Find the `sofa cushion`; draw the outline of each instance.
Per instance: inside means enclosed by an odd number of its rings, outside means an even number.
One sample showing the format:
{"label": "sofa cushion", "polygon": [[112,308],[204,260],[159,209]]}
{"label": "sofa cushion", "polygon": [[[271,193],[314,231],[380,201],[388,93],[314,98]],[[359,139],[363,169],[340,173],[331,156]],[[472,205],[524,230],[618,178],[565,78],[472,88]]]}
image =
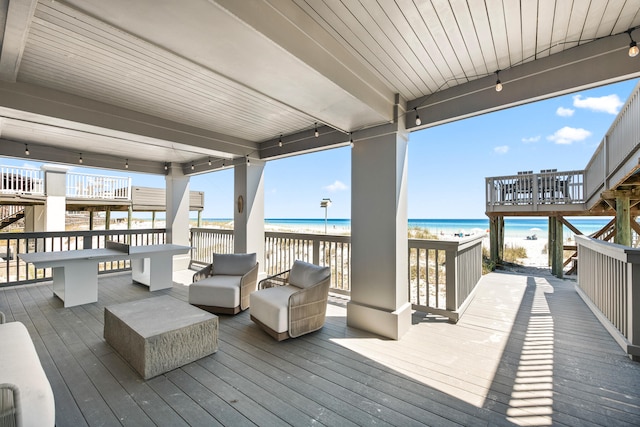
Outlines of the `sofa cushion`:
{"label": "sofa cushion", "polygon": [[251,293],[250,298],[250,314],[271,329],[278,333],[286,332],[288,329],[288,303],[290,295],[300,290],[299,288],[288,285],[286,286],[278,286],[261,290]]}
{"label": "sofa cushion", "polygon": [[240,286],[241,276],[218,275],[214,275],[194,283],[189,286],[189,303],[194,304],[218,307],[234,308],[240,306]]}
{"label": "sofa cushion", "polygon": [[313,264],[307,263],[302,261],[296,260],[293,265],[290,271],[288,280],[290,284],[302,288],[306,288],[316,284],[330,276],[330,267],[323,267]]}
{"label": "sofa cushion", "polygon": [[212,262],[213,266],[213,275],[238,275],[242,276],[251,270],[256,265],[257,259],[256,253],[246,254],[218,254],[214,253]]}

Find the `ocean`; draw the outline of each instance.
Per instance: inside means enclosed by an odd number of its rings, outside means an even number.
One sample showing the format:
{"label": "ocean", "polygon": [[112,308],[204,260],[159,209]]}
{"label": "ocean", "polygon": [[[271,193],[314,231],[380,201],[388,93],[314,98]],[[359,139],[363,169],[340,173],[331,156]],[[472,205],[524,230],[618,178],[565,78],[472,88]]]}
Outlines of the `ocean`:
{"label": "ocean", "polygon": [[[480,219],[408,219],[408,228],[423,228],[434,234],[442,235],[467,234],[475,234],[489,231],[489,221],[487,217]],[[548,235],[548,219],[544,217],[513,217],[505,219],[505,238],[520,238],[524,239],[535,234],[539,239],[546,239]],[[325,225],[325,219],[270,218],[265,220],[265,226],[310,230],[324,233]],[[591,234],[599,230],[610,221],[611,217],[567,217],[568,221],[585,235]],[[344,234],[350,232],[351,219],[328,219],[326,225],[327,233]],[[563,233],[564,239],[572,238],[574,233],[565,226]],[[202,219],[206,222],[228,222],[232,219]]]}

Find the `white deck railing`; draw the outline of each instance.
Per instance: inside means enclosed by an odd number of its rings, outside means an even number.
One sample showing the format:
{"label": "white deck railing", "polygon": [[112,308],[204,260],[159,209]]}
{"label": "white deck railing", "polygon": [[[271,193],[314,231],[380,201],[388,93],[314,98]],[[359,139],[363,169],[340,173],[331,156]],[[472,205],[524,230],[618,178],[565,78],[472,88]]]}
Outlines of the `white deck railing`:
{"label": "white deck railing", "polygon": [[585,202],[584,193],[584,171],[541,171],[540,173],[526,172],[521,172],[515,175],[492,177],[485,178],[487,207],[506,206],[527,206],[531,211],[542,210],[549,205],[580,205]]}
{"label": "white deck railing", "polygon": [[21,194],[44,195],[44,185],[43,172],[38,169],[26,168],[18,167],[0,166],[0,193],[9,194]]}
{"label": "white deck railing", "polygon": [[[449,241],[414,239],[408,239],[409,263],[408,262],[410,301],[415,309],[447,316],[453,321],[457,321],[463,312],[469,297],[482,274],[482,241],[484,234],[459,241]],[[350,236],[343,236],[270,232],[266,232],[264,269],[267,274],[275,274],[289,269],[294,260],[298,259],[316,264],[330,267],[332,275],[331,291],[348,294],[351,288],[351,251]],[[192,262],[198,264],[209,264],[212,252],[233,253],[233,230],[206,228],[192,228],[191,233],[191,243],[195,248],[192,252]],[[434,295],[430,300],[427,295]]]}
{"label": "white deck railing", "polygon": [[583,299],[605,327],[626,353],[635,358],[640,358],[640,249],[635,249],[582,236],[576,236],[576,242],[578,246],[578,291]]}
{"label": "white deck railing", "polygon": [[[131,178],[127,177],[108,176],[67,172],[66,177],[66,197],[84,199],[125,200],[131,200]],[[45,195],[44,171],[37,169],[18,167],[0,166],[0,194],[16,194]]]}
{"label": "white deck railing", "polygon": [[482,274],[482,241],[485,235],[479,235],[458,241],[449,241],[414,239],[409,239],[409,281],[410,301],[414,309],[446,316],[453,322],[457,322],[463,313],[471,295]]}
{"label": "white deck railing", "polygon": [[640,148],[640,82],[635,88],[599,145],[585,169],[586,181],[586,200],[588,209],[598,201],[603,190],[607,190],[618,184],[638,168],[638,152]]}
{"label": "white deck railing", "polygon": [[322,266],[329,266],[331,270],[331,287],[333,291],[347,293],[351,290],[350,259],[351,249],[350,236],[321,235],[311,234],[272,232],[265,232],[265,270],[268,275],[276,274],[289,269],[295,260],[299,260]]}
{"label": "white deck railing", "polygon": [[66,177],[66,196],[70,198],[95,199],[120,200],[131,200],[131,178],[127,177],[105,176],[101,175],[81,174],[69,172]]}

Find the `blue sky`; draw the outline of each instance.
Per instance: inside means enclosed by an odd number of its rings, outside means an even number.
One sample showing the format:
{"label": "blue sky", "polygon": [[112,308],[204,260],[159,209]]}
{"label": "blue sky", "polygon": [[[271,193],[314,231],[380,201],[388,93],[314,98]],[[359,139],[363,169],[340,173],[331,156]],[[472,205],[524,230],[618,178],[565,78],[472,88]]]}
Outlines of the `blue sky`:
{"label": "blue sky", "polygon": [[[538,171],[542,169],[577,170],[585,167],[624,103],[635,87],[637,79],[520,106],[411,133],[409,142],[408,191],[409,218],[484,218],[484,177],[510,175],[523,170]],[[320,199],[328,197],[333,202],[328,212],[329,218],[350,218],[351,177],[350,173],[351,147],[345,147],[268,162],[265,167],[265,218],[324,218],[324,209],[320,209]],[[227,170],[195,176],[191,180],[191,189],[205,192],[204,218],[231,218],[233,214],[233,170]],[[74,167],[74,171],[110,175],[129,175],[134,186],[164,187],[164,176],[125,173]],[[40,167],[40,163],[2,157],[0,163],[7,165]]]}

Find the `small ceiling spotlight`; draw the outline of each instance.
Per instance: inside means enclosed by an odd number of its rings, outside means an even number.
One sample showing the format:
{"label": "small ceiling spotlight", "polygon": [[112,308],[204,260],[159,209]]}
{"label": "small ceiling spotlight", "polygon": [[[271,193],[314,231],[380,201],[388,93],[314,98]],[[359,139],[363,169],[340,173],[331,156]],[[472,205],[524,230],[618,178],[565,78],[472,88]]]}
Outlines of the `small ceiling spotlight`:
{"label": "small ceiling spotlight", "polygon": [[225,166],[225,159],[223,159],[222,164],[223,169]]}
{"label": "small ceiling spotlight", "polygon": [[416,115],[415,122],[416,126],[420,126],[421,124],[422,123],[417,110],[417,107],[414,108]]}
{"label": "small ceiling spotlight", "polygon": [[499,75],[500,70],[497,70],[496,73],[497,78],[496,82],[495,89],[497,92],[501,92],[503,88],[503,86],[500,80]]}
{"label": "small ceiling spotlight", "polygon": [[636,57],[640,52],[640,50],[637,45],[636,41],[632,38],[631,34],[633,30],[632,29],[627,31],[627,33],[629,36],[631,41],[629,47],[628,53],[629,57]]}
{"label": "small ceiling spotlight", "polygon": [[164,170],[167,171],[168,169],[168,163],[165,162],[164,166]]}
{"label": "small ceiling spotlight", "polygon": [[248,166],[250,165],[250,161],[249,156],[248,154],[246,157],[246,162]]}
{"label": "small ceiling spotlight", "polygon": [[82,152],[81,154],[80,152],[79,157],[79,164],[82,164],[83,162]]}
{"label": "small ceiling spotlight", "polygon": [[195,166],[193,162],[191,165],[191,170],[194,170],[195,168]]}
{"label": "small ceiling spotlight", "polygon": [[317,123],[316,121],[315,126],[314,136],[317,138],[319,137],[319,132],[318,130]]}
{"label": "small ceiling spotlight", "polygon": [[209,157],[208,161],[208,165],[211,166],[212,164],[211,158]]}
{"label": "small ceiling spotlight", "polygon": [[125,164],[125,169],[128,169],[129,167],[128,159],[126,159]]}
{"label": "small ceiling spotlight", "polygon": [[354,143],[352,133],[350,133],[350,146],[353,147],[354,145]]}
{"label": "small ceiling spotlight", "polygon": [[278,143],[279,147],[282,147],[283,145],[282,139],[282,135],[280,135],[279,141]]}
{"label": "small ceiling spotlight", "polygon": [[24,152],[26,156],[29,156],[30,154],[30,150],[29,152],[28,146],[29,145],[25,144],[25,152]]}

